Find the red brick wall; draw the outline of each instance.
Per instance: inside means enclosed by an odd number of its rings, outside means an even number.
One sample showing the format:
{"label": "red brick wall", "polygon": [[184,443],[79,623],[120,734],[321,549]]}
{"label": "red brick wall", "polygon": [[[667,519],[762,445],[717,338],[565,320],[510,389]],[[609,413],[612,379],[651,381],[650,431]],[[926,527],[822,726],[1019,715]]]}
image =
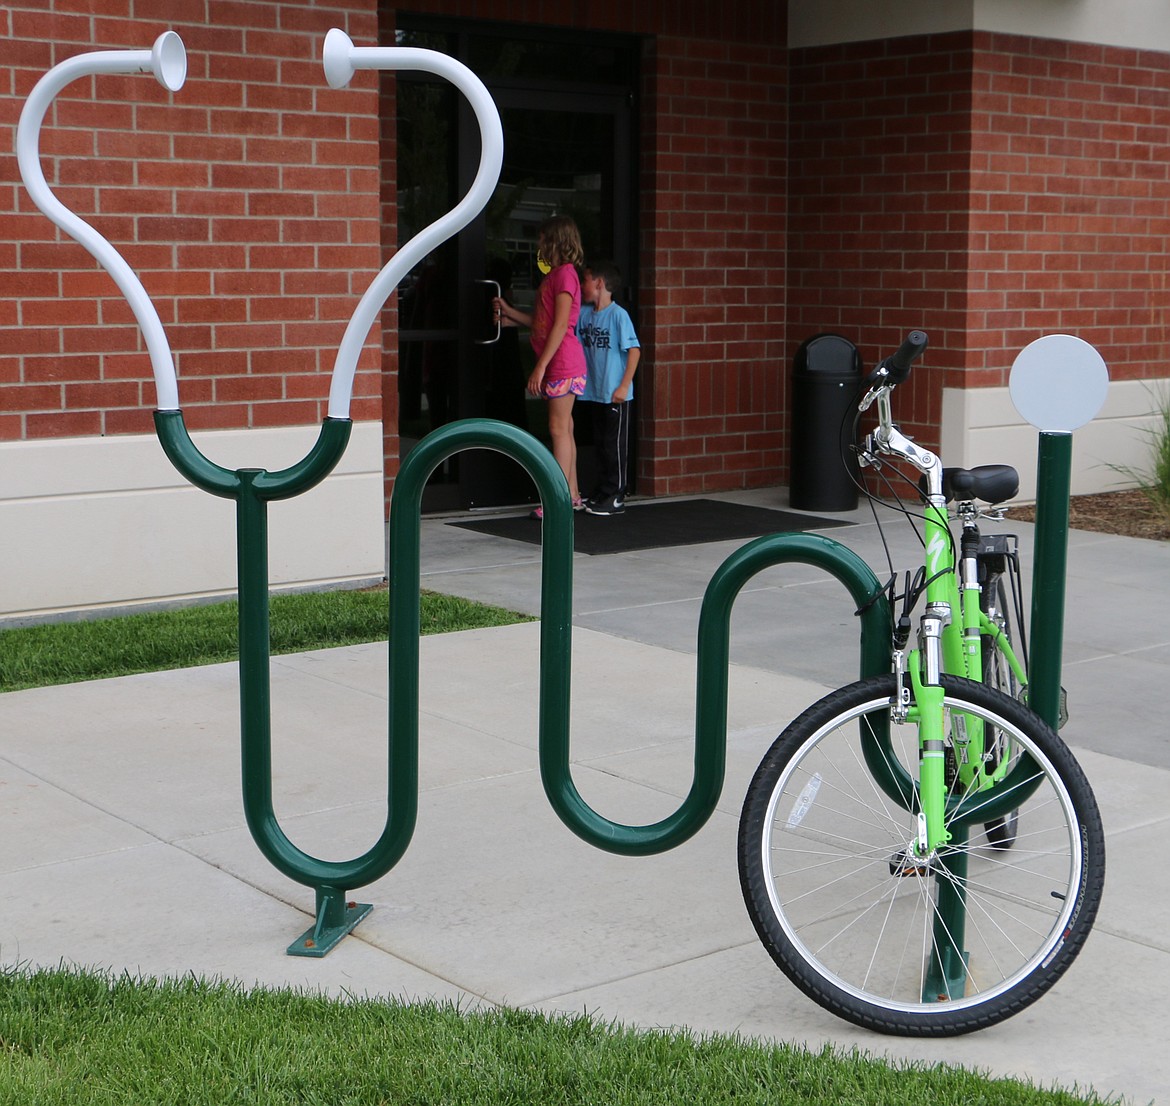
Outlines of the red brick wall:
{"label": "red brick wall", "polygon": [[967,372],[979,384],[1002,384],[1016,351],[1041,333],[1059,331],[1075,333],[1101,350],[1114,380],[1165,376],[1170,359],[1170,316],[1167,311],[1170,227],[1170,54],[986,34],[975,37],[973,154]]}
{"label": "red brick wall", "polygon": [[859,344],[868,363],[897,344],[905,330],[923,326],[933,344],[898,414],[924,443],[937,444],[942,387],[1003,386],[1017,351],[1043,333],[1072,331],[1100,348],[1115,379],[1164,375],[1167,356],[1165,241],[1170,227],[1170,56],[1002,35],[965,33],[800,50],[791,57],[791,213],[788,350],[818,330],[838,330]]}
{"label": "red brick wall", "polygon": [[639,489],[656,495],[769,485],[778,481],[782,445],[786,222],[785,161],[787,76],[783,43],[774,39],[757,42],[660,37],[647,60],[642,177],[642,330],[653,368],[642,381],[642,427],[645,440],[639,459]]}
{"label": "red brick wall", "polygon": [[967,253],[971,133],[971,37],[958,35],[842,45],[793,51],[791,66],[791,219],[787,345],[789,361],[802,340],[821,331],[837,331],[859,345],[867,366],[898,345],[906,331],[922,327],[932,336],[926,371],[912,375],[909,396],[900,393],[899,418],[916,437],[937,439],[943,381],[962,367],[967,307]]}
{"label": "red brick wall", "polygon": [[[0,16],[15,66],[0,99],[0,124],[11,138],[22,101],[38,76],[58,59],[92,48],[144,48],[167,26],[182,33],[190,54],[190,80],[173,101],[148,77],[102,79],[68,90],[44,134],[49,182],[124,253],[154,298],[176,354],[182,406],[194,428],[309,423],[320,419],[334,351],[354,302],[395,244],[392,81],[378,100],[376,77],[360,74],[344,93],[325,88],[318,60],[324,30],[340,24],[359,42],[390,41],[394,9],[375,0],[344,0],[312,10],[299,3],[211,3],[205,25],[180,3],[103,0],[101,17],[90,16],[91,0],[60,0],[52,18],[28,0]],[[494,9],[481,3],[427,3],[428,13],[658,35],[648,57],[643,113],[642,197],[639,283],[642,290],[642,490],[659,494],[775,483],[780,455],[784,226],[784,8],[767,0],[755,0],[721,11],[701,2],[573,8],[533,0]],[[22,283],[0,310],[17,331],[0,359],[0,437],[149,432],[154,399],[149,365],[128,311],[110,281],[77,245],[63,240],[14,186],[0,209],[0,252]],[[390,308],[384,338],[373,334],[359,375],[354,415],[396,425],[396,345]],[[393,438],[387,440],[387,475],[397,470]]]}
{"label": "red brick wall", "polygon": [[[375,0],[342,0],[312,8],[298,2],[279,3],[55,0],[52,15],[39,0],[18,0],[0,12],[6,66],[0,87],[0,147],[5,185],[0,192],[0,270],[7,274],[0,316],[7,329],[0,357],[0,439],[151,431],[155,397],[150,365],[130,312],[113,283],[81,247],[55,230],[25,195],[12,152],[18,115],[33,84],[54,62],[94,49],[146,49],[163,29],[178,30],[188,49],[188,81],[173,98],[147,74],[82,79],[63,91],[42,132],[44,174],[60,199],[107,237],[138,273],[165,325],[179,372],[180,401],[192,428],[311,424],[323,417],[333,356],[354,304],[380,263],[377,83],[373,75],[359,75],[348,90],[330,91],[319,63],[323,35],[332,25],[346,28],[356,40],[372,41],[376,33]],[[379,335],[374,334],[361,362],[352,414],[359,420],[380,417]]]}
{"label": "red brick wall", "polygon": [[[775,484],[779,477],[783,412],[779,367],[784,353],[781,328],[784,306],[785,6],[768,0],[750,0],[723,8],[698,0],[638,4],[606,3],[576,7],[537,0],[494,3],[477,0],[433,0],[424,5],[403,4],[403,9],[442,15],[647,35],[639,125],[642,137],[640,175],[639,330],[644,352],[639,374],[639,492],[658,495]],[[384,387],[388,427],[396,389]],[[383,12],[383,41],[388,41],[394,15]],[[393,339],[388,329],[387,365],[394,365]],[[387,473],[396,471],[396,458],[389,456]],[[387,244],[392,244],[392,220],[386,225]],[[389,92],[385,117],[393,119]]]}
{"label": "red brick wall", "polygon": [[[1164,375],[1167,355],[1165,242],[1170,225],[1170,57],[1145,52],[972,32],[785,51],[783,6],[756,0],[721,10],[704,2],[569,6],[530,0],[494,5],[466,0],[430,0],[429,13],[645,34],[640,177],[641,491],[662,494],[770,484],[785,478],[789,361],[802,338],[831,328],[855,339],[869,363],[915,325],[930,330],[933,346],[899,414],[925,442],[936,441],[942,387],[1002,385],[1017,349],[1044,332],[1072,330],[1101,348],[1116,378]],[[66,91],[44,133],[47,175],[60,196],[120,247],[154,297],[178,359],[181,401],[194,427],[313,423],[321,418],[335,349],[357,298],[394,244],[393,85],[361,73],[347,91],[326,88],[318,59],[325,29],[340,24],[360,43],[390,40],[395,10],[374,0],[334,0],[333,4],[210,2],[195,18],[179,0],[56,0],[53,15],[33,0],[0,11],[9,64],[0,83],[0,124],[10,152],[19,109],[33,83],[54,61],[91,48],[146,48],[160,30],[173,26],[188,43],[191,78],[173,100],[144,75],[82,82]],[[76,244],[62,239],[25,198],[9,151],[0,202],[0,270],[8,275],[0,312],[7,336],[0,357],[0,438],[149,431],[154,398],[148,360],[117,289]],[[397,424],[393,312],[362,357],[354,415]],[[396,471],[393,439],[388,440],[387,473]]]}

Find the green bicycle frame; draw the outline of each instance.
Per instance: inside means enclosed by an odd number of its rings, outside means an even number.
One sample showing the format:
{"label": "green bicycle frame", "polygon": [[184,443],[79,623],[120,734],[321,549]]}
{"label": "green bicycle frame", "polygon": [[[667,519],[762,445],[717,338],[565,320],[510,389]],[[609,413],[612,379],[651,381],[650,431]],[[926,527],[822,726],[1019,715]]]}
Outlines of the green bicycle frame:
{"label": "green bicycle frame", "polygon": [[[927,499],[924,529],[927,612],[922,621],[924,642],[908,658],[913,702],[911,713],[918,723],[920,816],[916,848],[923,857],[933,857],[946,876],[939,875],[930,956],[922,993],[923,1001],[944,1000],[963,994],[967,965],[964,951],[966,917],[967,825],[949,827],[944,695],[940,680],[943,671],[981,680],[982,658],[979,637],[978,583],[957,557],[942,496]],[[952,717],[952,748],[964,789],[983,771],[983,720],[971,717]]]}
{"label": "green bicycle frame", "polygon": [[[1008,639],[980,608],[980,588],[974,564],[965,565],[958,559],[944,501],[926,502],[924,532],[927,609],[939,620],[939,671],[982,683],[984,638],[989,637],[1022,686],[1027,682],[1023,667]],[[951,842],[952,836],[947,827],[948,815],[953,829],[957,799],[950,795],[947,780],[942,687],[926,674],[926,662],[919,648],[909,653],[907,664],[912,686],[911,716],[919,728],[919,777],[916,788],[926,825],[917,845],[925,855]],[[991,788],[1006,776],[1009,758],[1000,757],[989,771],[983,720],[963,714],[952,719],[951,738],[962,797]],[[906,790],[908,780],[897,780],[882,788],[896,798],[914,792]]]}
{"label": "green bicycle frame", "polygon": [[[964,564],[956,555],[944,504],[928,502],[925,509],[924,536],[927,604],[946,607],[952,614],[940,633],[943,671],[977,682],[983,681],[983,642],[988,637],[1022,687],[1027,683],[1026,673],[1009,640],[981,609],[981,591],[974,563]],[[982,721],[966,717],[963,747],[956,750],[958,776],[966,791],[983,790],[1002,778],[1007,766],[1001,762],[987,771]]]}

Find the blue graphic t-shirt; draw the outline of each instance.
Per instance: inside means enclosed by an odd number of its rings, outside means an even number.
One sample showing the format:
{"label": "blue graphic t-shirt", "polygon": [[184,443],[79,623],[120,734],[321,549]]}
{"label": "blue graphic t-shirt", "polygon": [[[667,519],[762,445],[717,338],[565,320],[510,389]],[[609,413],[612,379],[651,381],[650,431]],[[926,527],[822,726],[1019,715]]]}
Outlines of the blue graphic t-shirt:
{"label": "blue graphic t-shirt", "polygon": [[[616,303],[612,303],[600,312],[591,304],[583,305],[578,321],[577,332],[584,350],[588,372],[585,391],[580,398],[587,401],[609,403],[625,374],[627,350],[641,346],[628,311]],[[633,387],[631,383],[628,399],[633,399]]]}

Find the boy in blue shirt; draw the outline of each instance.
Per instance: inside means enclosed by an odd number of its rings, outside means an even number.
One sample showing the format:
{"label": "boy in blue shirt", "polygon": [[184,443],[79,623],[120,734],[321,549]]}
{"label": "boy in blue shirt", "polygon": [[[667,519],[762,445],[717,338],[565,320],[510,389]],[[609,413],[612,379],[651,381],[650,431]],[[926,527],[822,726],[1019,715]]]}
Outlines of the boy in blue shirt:
{"label": "boy in blue shirt", "polygon": [[629,315],[613,298],[614,291],[620,286],[620,272],[612,262],[602,261],[585,268],[582,280],[582,305],[576,332],[584,348],[587,371],[586,388],[580,399],[594,402],[594,440],[598,464],[598,483],[585,508],[590,515],[608,516],[622,514],[628,481],[628,442],[633,393],[633,379],[640,357],[640,343]]}

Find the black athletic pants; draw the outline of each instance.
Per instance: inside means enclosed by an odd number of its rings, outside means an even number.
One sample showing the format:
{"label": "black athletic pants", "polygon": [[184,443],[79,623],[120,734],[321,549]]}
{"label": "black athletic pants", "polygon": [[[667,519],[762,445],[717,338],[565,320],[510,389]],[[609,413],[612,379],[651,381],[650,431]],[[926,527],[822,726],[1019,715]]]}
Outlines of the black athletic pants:
{"label": "black athletic pants", "polygon": [[594,403],[594,442],[598,464],[598,479],[595,494],[598,498],[616,497],[619,501],[625,496],[628,483],[628,445],[632,401],[615,403]]}

